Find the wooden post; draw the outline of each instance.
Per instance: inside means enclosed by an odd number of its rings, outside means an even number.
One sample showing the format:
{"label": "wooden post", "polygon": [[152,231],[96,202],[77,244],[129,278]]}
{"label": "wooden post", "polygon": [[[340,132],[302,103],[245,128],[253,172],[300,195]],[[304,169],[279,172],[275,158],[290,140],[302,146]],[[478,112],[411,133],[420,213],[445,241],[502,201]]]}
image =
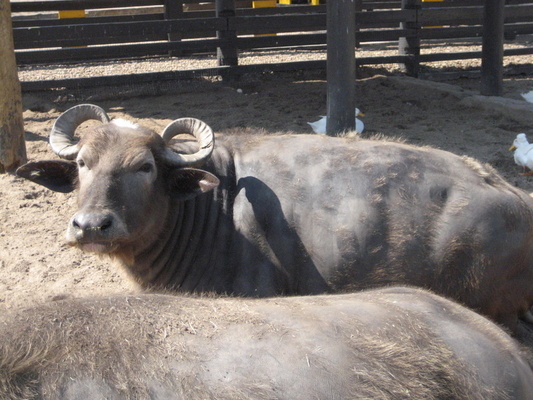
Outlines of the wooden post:
{"label": "wooden post", "polygon": [[[416,35],[407,37],[399,37],[399,55],[405,55],[408,57],[405,63],[401,64],[401,66],[405,71],[408,76],[418,77],[419,71],[420,41],[419,33],[420,27],[417,21],[400,22],[400,29],[410,29],[417,33]],[[401,0],[401,5],[402,9],[413,9],[417,10],[420,9],[420,0]]]}
{"label": "wooden post", "polygon": [[24,132],[22,112],[22,97],[15,56],[12,31],[11,12],[9,0],[0,0],[0,58],[2,61],[0,63],[0,173],[11,172],[27,161],[24,137]]}
{"label": "wooden post", "polygon": [[482,50],[481,85],[481,94],[488,96],[501,96],[503,93],[503,53],[504,31],[504,16],[505,0],[485,0],[484,11],[483,29]]}
{"label": "wooden post", "polygon": [[[217,58],[219,66],[238,66],[238,60],[236,42],[236,31],[228,29],[221,31],[217,31],[217,38],[226,41],[217,48]],[[230,18],[235,16],[235,0],[216,0],[216,16]],[[222,78],[230,78],[231,74],[222,74]]]}
{"label": "wooden post", "polygon": [[[183,15],[183,4],[181,0],[164,0],[164,16],[165,20],[172,19],[180,19]],[[168,40],[171,42],[175,41],[179,41],[182,39],[182,35],[179,33],[168,33]],[[170,56],[180,56],[182,53],[182,51],[176,50],[171,50],[169,53]]]}
{"label": "wooden post", "polygon": [[335,136],[355,129],[355,20],[355,0],[336,0],[327,2],[327,118],[326,131],[328,135]]}

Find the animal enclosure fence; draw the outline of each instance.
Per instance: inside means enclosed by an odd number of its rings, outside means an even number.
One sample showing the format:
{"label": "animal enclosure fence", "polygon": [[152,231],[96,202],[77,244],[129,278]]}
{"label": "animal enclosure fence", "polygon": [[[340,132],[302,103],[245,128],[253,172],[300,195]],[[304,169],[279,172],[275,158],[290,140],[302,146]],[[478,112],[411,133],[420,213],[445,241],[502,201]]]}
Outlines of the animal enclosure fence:
{"label": "animal enclosure fence", "polygon": [[[133,0],[126,2],[118,0],[68,0],[22,1],[11,1],[15,52],[18,65],[84,62],[90,60],[133,59],[143,57],[185,57],[195,54],[218,54],[218,65],[214,68],[158,72],[129,75],[97,76],[87,78],[21,82],[23,90],[38,90],[56,87],[80,87],[186,78],[198,75],[236,75],[248,72],[290,70],[325,69],[326,61],[320,60],[244,65],[239,65],[239,53],[243,51],[269,49],[291,49],[312,46],[326,46],[326,5],[300,5],[253,8],[251,1],[220,0],[214,1]],[[393,55],[379,54],[357,58],[357,65],[400,63],[406,66],[409,74],[416,76],[421,63],[449,60],[481,58],[481,51],[420,53],[421,45],[433,41],[482,37],[484,0],[446,0],[442,2],[426,2],[419,0],[358,0],[355,20],[357,45],[384,42],[396,43],[399,51]],[[505,7],[505,34],[507,38],[533,33],[533,0],[507,0]],[[504,50],[504,56],[533,54],[533,46]]]}

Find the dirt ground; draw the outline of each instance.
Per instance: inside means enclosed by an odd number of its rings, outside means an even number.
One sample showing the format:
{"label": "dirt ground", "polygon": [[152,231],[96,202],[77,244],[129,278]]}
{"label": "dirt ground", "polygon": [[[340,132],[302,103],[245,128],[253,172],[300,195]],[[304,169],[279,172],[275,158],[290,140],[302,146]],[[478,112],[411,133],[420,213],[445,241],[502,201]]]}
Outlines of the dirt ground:
{"label": "dirt ground", "polygon": [[[474,157],[495,167],[513,184],[533,193],[533,177],[520,176],[512,154],[508,149],[517,133],[524,132],[533,140],[533,105],[522,100],[520,93],[533,90],[533,77],[517,75],[505,78],[504,98],[483,98],[479,96],[479,80],[467,78],[444,82],[434,82],[411,79],[397,74],[379,75],[377,71],[363,69],[357,82],[357,106],[367,115],[363,118],[366,128],[363,135],[382,134],[386,137],[402,137],[409,143],[431,146]],[[266,128],[270,132],[290,130],[300,133],[312,133],[307,123],[326,113],[326,83],[323,74],[315,73],[311,77],[298,74],[252,76],[231,84],[204,80],[179,84],[165,90],[161,87],[128,94],[116,88],[105,88],[86,93],[49,93],[24,95],[24,118],[29,160],[55,158],[47,143],[48,135],[55,118],[67,108],[83,101],[98,104],[108,111],[112,117],[122,117],[158,131],[174,118],[189,116],[205,120],[217,133],[239,126]],[[9,174],[0,176],[0,310],[23,306],[59,298],[132,292],[138,290],[106,259],[83,253],[64,244],[64,232],[68,221],[75,209],[75,195],[55,193]]]}

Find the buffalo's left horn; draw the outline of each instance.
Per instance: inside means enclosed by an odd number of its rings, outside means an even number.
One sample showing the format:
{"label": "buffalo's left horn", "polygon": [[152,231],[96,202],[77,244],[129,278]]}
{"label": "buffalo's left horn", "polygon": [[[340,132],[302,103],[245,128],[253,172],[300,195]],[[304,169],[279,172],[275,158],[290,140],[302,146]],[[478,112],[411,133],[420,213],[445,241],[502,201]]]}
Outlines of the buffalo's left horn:
{"label": "buffalo's left horn", "polygon": [[69,109],[61,114],[55,122],[50,135],[49,142],[53,150],[59,157],[70,160],[75,159],[79,151],[79,147],[77,143],[74,139],[74,134],[77,127],[85,121],[93,119],[106,123],[110,122],[110,119],[106,112],[100,107],[92,104],[80,104]]}
{"label": "buffalo's left horn", "polygon": [[212,129],[203,121],[193,118],[180,118],[172,122],[163,130],[162,135],[163,140],[168,144],[171,139],[176,135],[185,133],[193,135],[197,139],[199,146],[199,151],[192,154],[178,154],[167,148],[167,160],[177,166],[185,166],[198,167],[207,161],[211,155],[214,147],[214,135]]}

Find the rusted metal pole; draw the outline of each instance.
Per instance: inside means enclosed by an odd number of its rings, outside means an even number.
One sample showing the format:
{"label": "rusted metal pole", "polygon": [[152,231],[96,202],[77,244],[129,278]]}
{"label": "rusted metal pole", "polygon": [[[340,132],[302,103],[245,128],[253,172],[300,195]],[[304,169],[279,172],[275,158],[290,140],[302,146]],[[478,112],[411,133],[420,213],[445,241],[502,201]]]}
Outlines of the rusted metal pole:
{"label": "rusted metal pole", "polygon": [[482,50],[481,85],[481,94],[488,96],[501,96],[503,93],[503,53],[504,31],[504,16],[505,0],[485,0],[484,12]]}
{"label": "rusted metal pole", "polygon": [[353,131],[355,127],[355,0],[336,0],[327,2],[327,116],[326,133],[331,136],[336,136],[346,131]]}

